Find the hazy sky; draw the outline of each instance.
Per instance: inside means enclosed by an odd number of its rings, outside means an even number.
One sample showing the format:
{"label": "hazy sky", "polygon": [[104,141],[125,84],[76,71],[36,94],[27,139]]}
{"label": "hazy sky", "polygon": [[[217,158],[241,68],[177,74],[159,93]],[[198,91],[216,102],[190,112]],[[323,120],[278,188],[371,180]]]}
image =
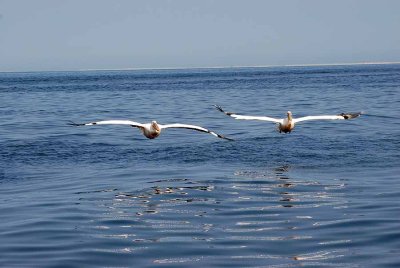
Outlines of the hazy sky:
{"label": "hazy sky", "polygon": [[177,0],[173,1],[161,0],[144,0],[140,1],[124,0],[33,0],[0,0],[0,71],[61,70],[140,68],[277,65],[395,61],[400,61],[400,0],[305,0],[301,1],[291,0],[217,0]]}

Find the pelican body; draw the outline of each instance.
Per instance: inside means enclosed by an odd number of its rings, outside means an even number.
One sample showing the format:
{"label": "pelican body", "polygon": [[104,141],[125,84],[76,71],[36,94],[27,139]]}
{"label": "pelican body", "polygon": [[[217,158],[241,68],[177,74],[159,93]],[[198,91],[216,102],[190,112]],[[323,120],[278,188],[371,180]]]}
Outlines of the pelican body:
{"label": "pelican body", "polygon": [[158,137],[161,133],[161,129],[157,123],[156,121],[152,121],[150,125],[145,127],[140,128],[140,129],[145,137],[150,138],[148,139],[153,139]]}
{"label": "pelican body", "polygon": [[287,118],[283,119],[282,123],[277,123],[277,127],[280,133],[282,132],[286,133],[290,133],[294,128],[295,125],[293,121],[292,114],[289,110],[287,113]]}

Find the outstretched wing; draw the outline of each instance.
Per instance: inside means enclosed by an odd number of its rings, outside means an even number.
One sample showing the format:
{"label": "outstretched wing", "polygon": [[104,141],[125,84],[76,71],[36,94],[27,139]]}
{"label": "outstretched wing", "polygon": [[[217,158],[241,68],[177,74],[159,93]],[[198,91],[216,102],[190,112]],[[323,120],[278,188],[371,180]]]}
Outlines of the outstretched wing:
{"label": "outstretched wing", "polygon": [[296,123],[304,121],[315,120],[344,120],[356,118],[360,116],[361,114],[361,112],[357,112],[359,113],[342,113],[338,115],[329,115],[311,116],[307,116],[293,119],[293,122]]}
{"label": "outstretched wing", "polygon": [[215,105],[216,109],[225,114],[236,119],[249,120],[255,120],[268,121],[278,123],[282,123],[283,121],[283,119],[279,119],[270,117],[262,116],[249,116],[234,114],[236,113],[226,112],[224,111],[221,106]]}
{"label": "outstretched wing", "polygon": [[190,129],[202,132],[208,133],[216,137],[232,141],[234,139],[232,139],[216,133],[205,128],[199,126],[183,124],[175,123],[177,124],[171,124],[163,125],[159,124],[159,126],[161,129],[174,128],[179,128]]}
{"label": "outstretched wing", "polygon": [[70,122],[69,125],[78,126],[85,126],[102,125],[128,125],[133,127],[137,127],[141,128],[145,126],[144,125],[140,123],[128,120],[103,120],[105,121],[101,121],[86,123],[78,123]]}

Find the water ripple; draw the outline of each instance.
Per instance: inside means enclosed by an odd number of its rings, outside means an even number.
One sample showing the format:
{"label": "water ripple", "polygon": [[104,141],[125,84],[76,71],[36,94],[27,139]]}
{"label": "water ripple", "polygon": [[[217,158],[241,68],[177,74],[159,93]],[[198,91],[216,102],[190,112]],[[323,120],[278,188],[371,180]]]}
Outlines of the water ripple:
{"label": "water ripple", "polygon": [[[262,68],[246,68],[96,72],[0,73],[0,216],[0,267],[10,267],[188,267],[297,267],[302,266],[331,267],[399,267],[399,171],[400,144],[399,65],[345,66]],[[214,109],[212,104],[221,104],[227,109],[245,114],[283,116],[289,102],[295,116],[346,111],[366,111],[358,120],[299,124],[293,133],[286,135],[277,133],[272,123],[229,119]],[[155,119],[161,123],[181,122],[201,125],[233,138],[236,142],[227,142],[203,133],[176,130],[166,131],[156,140],[147,140],[135,129],[118,126],[78,128],[65,125],[70,119],[79,122],[110,118],[127,118],[145,123]]]}

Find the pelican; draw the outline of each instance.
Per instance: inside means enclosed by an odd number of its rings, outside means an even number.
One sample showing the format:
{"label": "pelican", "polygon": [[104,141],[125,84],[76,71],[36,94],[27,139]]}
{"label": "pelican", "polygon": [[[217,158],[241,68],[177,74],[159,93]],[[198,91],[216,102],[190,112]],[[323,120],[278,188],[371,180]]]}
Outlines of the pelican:
{"label": "pelican", "polygon": [[146,123],[144,124],[128,120],[105,120],[101,121],[86,123],[78,123],[70,122],[69,125],[78,126],[82,126],[105,125],[126,125],[138,128],[142,131],[143,135],[149,139],[154,139],[158,137],[163,129],[172,128],[179,128],[190,129],[202,132],[208,133],[214,136],[222,139],[233,140],[202,127],[193,125],[181,124],[175,123],[177,124],[168,124],[164,125],[160,124],[153,120],[151,123]]}
{"label": "pelican", "polygon": [[236,119],[251,120],[255,120],[268,121],[272,122],[277,123],[277,128],[280,133],[284,132],[285,133],[290,133],[294,128],[296,123],[312,120],[346,120],[355,118],[360,116],[362,112],[354,113],[343,113],[336,115],[330,115],[308,116],[296,118],[293,118],[292,114],[289,110],[287,113],[287,118],[281,119],[263,116],[250,116],[240,115],[233,113],[229,112],[225,112],[220,106],[214,105],[217,109],[227,115]]}

